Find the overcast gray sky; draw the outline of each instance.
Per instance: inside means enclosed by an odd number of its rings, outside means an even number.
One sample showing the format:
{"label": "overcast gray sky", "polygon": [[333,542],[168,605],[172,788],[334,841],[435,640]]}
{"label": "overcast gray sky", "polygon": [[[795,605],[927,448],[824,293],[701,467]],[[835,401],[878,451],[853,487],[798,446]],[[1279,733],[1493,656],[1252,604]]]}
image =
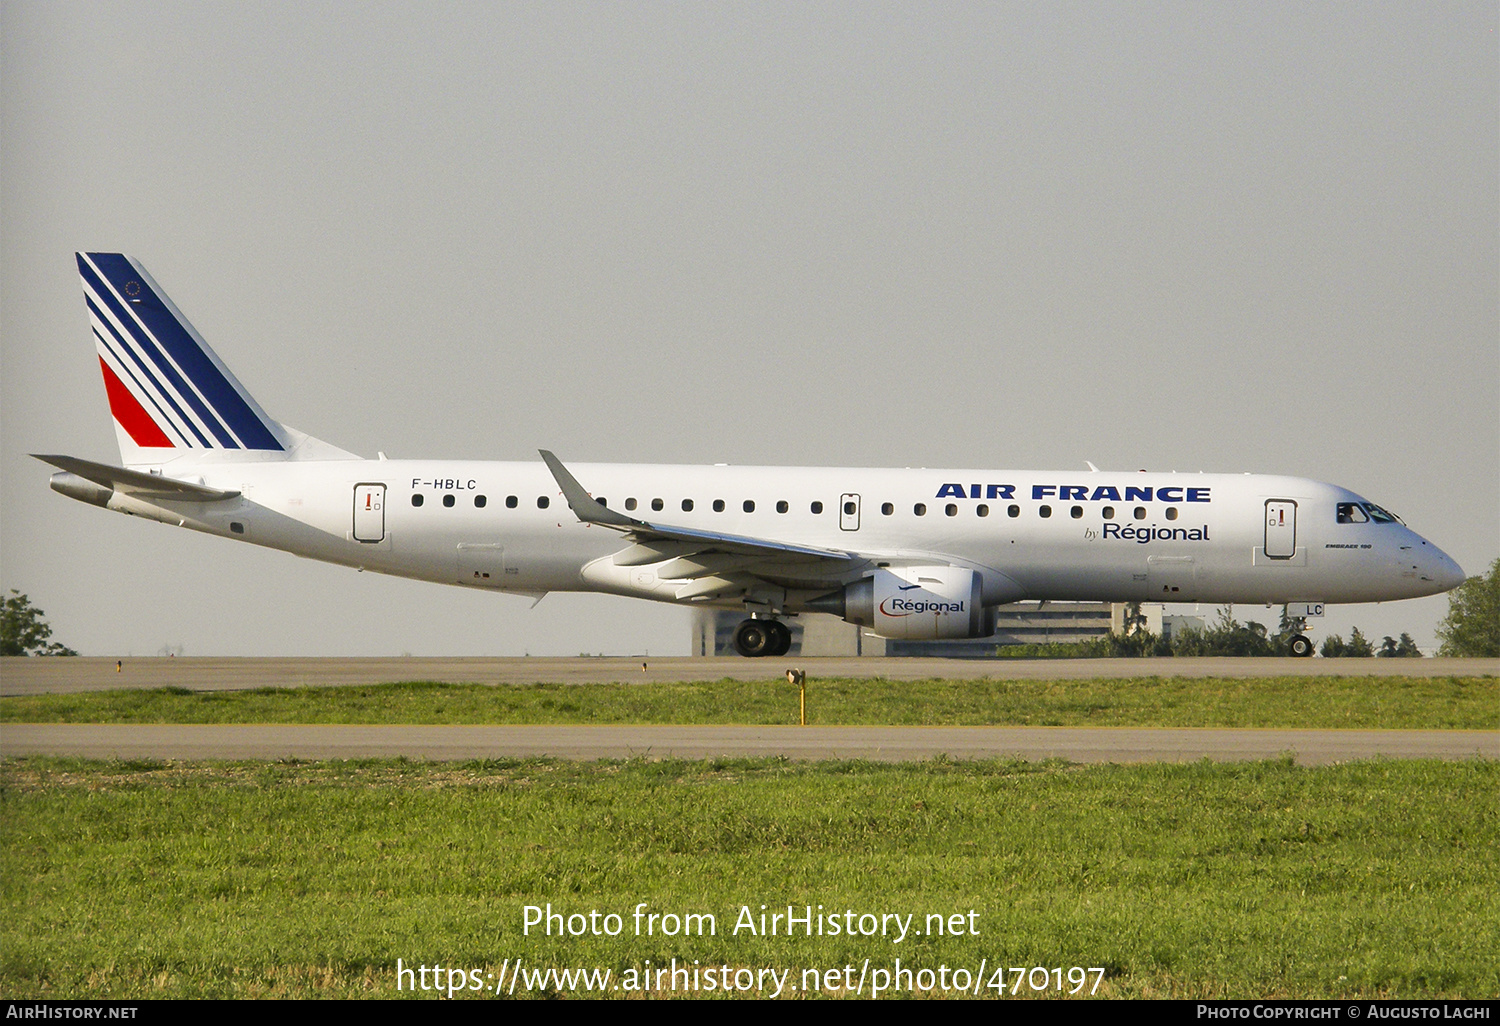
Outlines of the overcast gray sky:
{"label": "overcast gray sky", "polygon": [[[109,513],[53,494],[31,451],[119,460],[72,255],[76,249],[123,250],[140,259],[273,417],[366,456],[531,459],[542,445],[573,461],[965,466],[1279,472],[1338,482],[1392,509],[1476,574],[1500,554],[1500,194],[1496,4],[355,4],[6,3],[0,16],[0,586],[28,592],[65,642],[87,654],[145,654],[179,643],[188,654],[686,654],[687,612],[619,598],[553,595],[541,603],[362,574]],[[1323,627],[1431,639],[1447,600],[1335,609]]]}

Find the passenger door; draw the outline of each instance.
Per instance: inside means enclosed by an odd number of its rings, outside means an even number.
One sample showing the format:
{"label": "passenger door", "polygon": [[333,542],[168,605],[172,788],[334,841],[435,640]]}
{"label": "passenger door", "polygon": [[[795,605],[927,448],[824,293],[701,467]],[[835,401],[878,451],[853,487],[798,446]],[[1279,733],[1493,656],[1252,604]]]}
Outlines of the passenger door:
{"label": "passenger door", "polygon": [[378,543],[384,539],[384,503],[386,487],[383,483],[364,483],[355,485],[353,508],[353,536],[356,541],[363,543]]}
{"label": "passenger door", "polygon": [[1265,503],[1266,521],[1264,548],[1267,557],[1280,559],[1294,557],[1296,550],[1296,521],[1297,503],[1290,500],[1269,500]]}

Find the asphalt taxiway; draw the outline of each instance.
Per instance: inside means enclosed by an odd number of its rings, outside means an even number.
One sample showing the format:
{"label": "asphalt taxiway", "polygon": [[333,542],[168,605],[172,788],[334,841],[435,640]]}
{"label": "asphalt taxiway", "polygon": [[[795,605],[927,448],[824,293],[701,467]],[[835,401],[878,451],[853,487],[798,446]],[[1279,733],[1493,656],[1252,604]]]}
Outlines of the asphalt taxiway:
{"label": "asphalt taxiway", "polygon": [[[545,756],[575,759],[758,757],[900,761],[936,758],[1060,758],[1077,762],[1121,762],[1267,759],[1287,755],[1308,766],[1368,758],[1500,759],[1500,731],[1430,730],[1305,730],[1214,728],[667,726],[191,725],[8,724],[0,728],[0,756],[69,755],[92,758],[212,759],[319,759],[393,757],[434,760]],[[779,678],[786,666],[798,665],[814,683],[819,677],[883,677],[893,682],[934,678],[1074,679],[1167,676],[1230,677],[1312,675],[1493,676],[1500,674],[1500,660],[1145,659],[1049,660],[846,659],[770,660],[669,658],[369,659],[142,658],[137,659],[64,658],[0,660],[0,695],[170,687],[201,690],[354,685],[409,680],[510,684],[539,682],[584,683]]]}
{"label": "asphalt taxiway", "polygon": [[585,683],[778,679],[789,666],[804,668],[809,679],[840,677],[884,678],[894,681],[930,679],[1082,679],[1150,677],[1401,676],[1500,675],[1500,659],[1135,658],[1056,660],[905,658],[802,658],[765,659],[681,657],[515,658],[333,658],[127,657],[15,658],[0,659],[0,696],[139,688],[183,687],[193,690],[241,690],[260,687],[309,687],[375,684],[394,681],[438,681],[454,683],[516,684],[540,682]]}
{"label": "asphalt taxiway", "polygon": [[859,759],[879,761],[917,761],[943,756],[955,759],[1008,758],[1104,763],[1260,760],[1288,756],[1307,766],[1378,757],[1440,759],[1500,759],[1500,732],[1449,730],[1301,730],[1261,729],[1004,727],[594,726],[296,725],[149,725],[9,724],[0,729],[0,752],[7,756],[47,754],[103,759],[339,759],[401,756],[436,761],[545,756],[583,760],[645,758],[783,757],[800,760]]}

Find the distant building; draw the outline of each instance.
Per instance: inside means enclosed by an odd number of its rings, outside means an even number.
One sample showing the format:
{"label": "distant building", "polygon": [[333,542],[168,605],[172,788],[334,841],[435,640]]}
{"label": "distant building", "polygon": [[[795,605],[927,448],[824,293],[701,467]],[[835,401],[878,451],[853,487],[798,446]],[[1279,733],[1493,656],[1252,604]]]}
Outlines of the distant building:
{"label": "distant building", "polygon": [[924,641],[904,640],[888,642],[888,655],[971,658],[981,658],[994,655],[998,647],[1027,644],[1064,644],[1099,639],[1109,635],[1115,615],[1111,604],[1090,602],[1017,602],[996,609],[996,633],[987,638]]}
{"label": "distant building", "polygon": [[1206,620],[1201,616],[1162,616],[1162,625],[1161,636],[1169,640],[1179,631],[1186,628],[1190,628],[1201,632],[1207,629]]}
{"label": "distant building", "polygon": [[[1027,644],[1070,643],[1103,638],[1111,632],[1124,633],[1125,605],[1105,603],[1019,602],[997,608],[997,633],[987,638],[924,641],[884,639],[870,635],[861,628],[826,614],[805,614],[783,618],[792,633],[791,655],[824,656],[916,656],[980,658],[994,655],[999,646]],[[698,655],[734,655],[733,632],[746,615],[734,610],[696,609],[693,615],[693,654]],[[1170,637],[1170,630],[1184,626],[1204,626],[1200,617],[1164,617],[1161,604],[1141,604],[1141,614],[1146,618],[1145,629],[1157,635]]]}
{"label": "distant building", "polygon": [[[1166,615],[1162,604],[1141,603],[1139,613],[1145,622],[1139,626],[1153,635],[1170,640],[1177,631],[1186,628],[1190,628],[1202,631],[1206,626],[1204,619],[1196,616]],[[1113,604],[1111,619],[1111,630],[1117,634],[1125,634],[1126,604]]]}

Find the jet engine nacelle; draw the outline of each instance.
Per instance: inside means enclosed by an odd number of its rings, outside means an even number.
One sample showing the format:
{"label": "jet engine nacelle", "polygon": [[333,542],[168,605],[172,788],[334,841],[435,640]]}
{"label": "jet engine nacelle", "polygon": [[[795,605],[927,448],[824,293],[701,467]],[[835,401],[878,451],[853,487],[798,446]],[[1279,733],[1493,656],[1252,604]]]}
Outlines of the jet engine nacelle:
{"label": "jet engine nacelle", "polygon": [[876,634],[889,639],[927,640],[989,636],[995,630],[995,613],[982,604],[982,575],[974,570],[949,566],[922,566],[876,570],[874,575],[847,586],[843,592],[808,604],[815,611],[835,612],[848,622],[868,627]]}

